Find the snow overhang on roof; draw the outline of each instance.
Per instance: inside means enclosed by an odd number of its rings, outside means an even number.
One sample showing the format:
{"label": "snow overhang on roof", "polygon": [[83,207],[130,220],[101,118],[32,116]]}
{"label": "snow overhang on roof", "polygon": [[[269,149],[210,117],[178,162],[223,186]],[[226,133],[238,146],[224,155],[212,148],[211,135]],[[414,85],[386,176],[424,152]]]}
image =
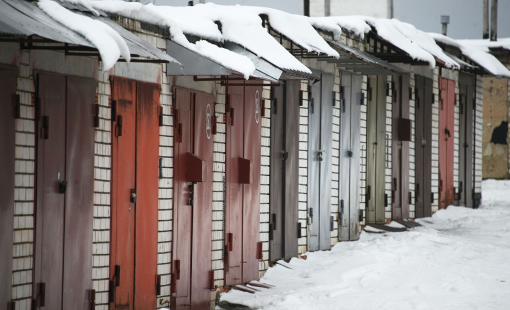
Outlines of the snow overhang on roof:
{"label": "snow overhang on roof", "polygon": [[[151,59],[133,59],[134,62],[166,62],[178,64],[176,60],[162,52],[153,46],[140,39],[128,31],[114,24],[106,18],[84,13],[88,11],[87,7],[76,4],[71,4],[67,2],[42,1],[35,3],[22,0],[0,0],[0,35],[8,36],[1,41],[22,42],[22,49],[33,49],[64,50],[72,55],[83,56],[101,56],[105,70],[110,69],[119,60],[120,55],[124,57],[123,61],[129,61],[133,57],[146,57]],[[101,37],[86,38],[84,32],[79,31],[86,25],[79,25],[84,21],[95,22],[94,26],[101,30],[96,35]],[[34,45],[38,43],[66,43],[78,46],[64,46]],[[65,5],[80,9],[79,13],[66,10]],[[44,39],[32,38],[33,34]],[[33,45],[25,45],[25,43],[33,43]],[[70,20],[74,18],[78,19],[76,21]]]}
{"label": "snow overhang on roof", "polygon": [[483,44],[482,40],[456,40],[440,34],[434,33],[429,33],[430,36],[434,38],[437,42],[445,47],[449,46],[458,49],[463,56],[477,65],[483,70],[482,72],[478,69],[465,66],[464,68],[468,71],[472,70],[478,74],[487,74],[497,76],[510,77],[510,70],[503,65],[497,58],[490,53],[490,48],[489,43]]}
{"label": "snow overhang on roof", "polygon": [[327,41],[340,55],[340,59],[331,59],[326,61],[334,63],[339,67],[345,70],[366,75],[391,75],[395,74],[400,75],[407,73],[407,71],[399,67],[377,58],[367,53],[337,41],[327,39]]}

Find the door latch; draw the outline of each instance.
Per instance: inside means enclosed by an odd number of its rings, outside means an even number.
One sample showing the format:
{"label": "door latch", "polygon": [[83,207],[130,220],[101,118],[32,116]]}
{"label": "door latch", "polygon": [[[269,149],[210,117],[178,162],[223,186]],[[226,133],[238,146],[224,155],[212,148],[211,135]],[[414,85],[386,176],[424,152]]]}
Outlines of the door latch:
{"label": "door latch", "polygon": [[323,161],[324,157],[326,154],[327,153],[323,150],[321,150],[317,152],[317,160],[319,161]]}
{"label": "door latch", "polygon": [[59,187],[59,191],[61,194],[65,194],[66,193],[67,185],[67,181],[63,180],[61,182],[60,180]]}
{"label": "door latch", "polygon": [[136,190],[135,189],[131,189],[130,202],[131,203],[135,204],[137,200]]}
{"label": "door latch", "polygon": [[308,222],[309,225],[313,223],[313,208],[309,208],[309,217],[308,215],[309,221]]}
{"label": "door latch", "polygon": [[282,161],[283,159],[284,161],[288,159],[288,152],[287,151],[283,151],[282,157]]}
{"label": "door latch", "polygon": [[354,157],[353,156],[353,150],[348,150],[347,152],[347,156],[350,158]]}

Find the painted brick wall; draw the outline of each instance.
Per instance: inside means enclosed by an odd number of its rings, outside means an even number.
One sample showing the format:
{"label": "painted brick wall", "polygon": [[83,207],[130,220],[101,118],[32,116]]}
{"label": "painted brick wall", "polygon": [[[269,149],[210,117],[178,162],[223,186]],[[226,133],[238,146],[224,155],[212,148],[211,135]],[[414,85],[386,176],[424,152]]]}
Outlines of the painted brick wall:
{"label": "painted brick wall", "polygon": [[[474,173],[475,171],[474,183],[475,181],[474,189],[475,193],[482,193],[482,150],[483,152],[482,145],[483,121],[483,80],[482,76],[478,75],[476,77],[476,99],[475,124],[473,127],[475,132],[474,137],[475,141],[474,145],[475,149],[475,157],[474,155],[475,166]],[[510,79],[509,81],[509,92],[510,90]]]}
{"label": "painted brick wall", "polygon": [[[392,142],[393,110],[393,102],[392,95],[386,97],[386,128],[385,151],[385,192],[389,200],[385,209],[385,218],[387,222],[392,220],[392,204],[393,199],[392,194],[392,177],[393,179],[392,170]],[[392,82],[393,76],[387,76],[387,82]],[[390,90],[390,95],[393,92]]]}
{"label": "painted brick wall", "polygon": [[435,67],[433,71],[433,86],[434,102],[432,108],[432,166],[432,175],[431,179],[432,183],[431,192],[434,196],[434,201],[431,206],[432,212],[433,214],[438,210],[439,202],[439,138],[439,74],[439,68]]}
{"label": "painted brick wall", "polygon": [[307,165],[308,161],[308,111],[309,106],[308,97],[308,81],[301,81],[301,90],[306,91],[303,96],[303,101],[299,111],[300,115],[299,124],[299,187],[298,220],[301,224],[301,237],[298,241],[298,254],[301,255],[307,251],[307,236],[308,228],[307,230],[308,214],[307,208],[308,190],[308,169]]}
{"label": "painted brick wall", "polygon": [[21,99],[21,119],[16,119],[15,148],[15,171],[14,208],[13,255],[12,298],[16,303],[16,310],[30,309],[32,290],[32,285],[34,238],[35,169],[35,110],[34,106],[35,100],[35,85],[33,77],[30,73],[30,53],[22,50],[20,60],[20,71],[17,84],[17,93]]}
{"label": "painted brick wall", "polygon": [[409,190],[411,193],[412,198],[411,202],[409,206],[410,216],[411,220],[415,218],[415,186],[416,182],[415,177],[416,156],[415,149],[416,140],[415,131],[416,123],[415,125],[416,116],[415,93],[414,95],[415,83],[415,75],[410,73],[410,90],[411,94],[409,102],[410,107],[409,110],[409,117],[412,121],[412,137],[409,143],[409,156],[410,154],[409,163]]}

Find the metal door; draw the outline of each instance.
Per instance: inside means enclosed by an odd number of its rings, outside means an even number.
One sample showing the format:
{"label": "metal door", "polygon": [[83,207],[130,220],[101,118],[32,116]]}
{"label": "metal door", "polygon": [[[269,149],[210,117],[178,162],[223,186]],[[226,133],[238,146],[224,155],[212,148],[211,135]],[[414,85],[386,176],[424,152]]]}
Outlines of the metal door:
{"label": "metal door", "polygon": [[459,73],[459,87],[460,95],[459,106],[460,122],[459,127],[460,131],[459,148],[460,157],[459,166],[459,183],[458,194],[459,204],[473,209],[473,178],[474,165],[473,156],[474,149],[473,146],[474,141],[473,134],[474,110],[475,106],[474,102],[475,90],[475,76],[464,73]]}
{"label": "metal door", "polygon": [[415,171],[416,175],[415,194],[415,218],[431,217],[431,205],[432,201],[431,184],[432,167],[431,169],[432,158],[432,80],[415,74],[415,118],[415,144],[416,160]]}
{"label": "metal door", "polygon": [[321,113],[320,115],[321,99],[321,83],[317,82],[309,85],[310,99],[308,111],[309,112],[308,125],[308,214],[307,251],[316,251],[320,249],[320,244],[319,239],[320,235],[319,231],[320,227],[320,193],[321,189],[320,182],[320,163],[319,159],[320,145]]}
{"label": "metal door", "polygon": [[386,76],[369,76],[368,90],[369,96],[367,103],[367,178],[366,194],[365,198],[366,204],[366,223],[385,223],[385,186],[386,124]]}
{"label": "metal door", "polygon": [[276,261],[280,259],[289,259],[298,255],[298,188],[299,168],[298,164],[299,156],[298,150],[299,138],[299,95],[300,81],[289,80],[283,85],[272,89],[273,97],[271,111],[271,136],[270,175],[271,179],[270,186],[270,226],[269,261]]}
{"label": "metal door", "polygon": [[441,91],[440,94],[439,129],[439,205],[440,209],[444,209],[448,206],[453,204],[454,197],[453,176],[453,168],[454,160],[453,156],[454,138],[454,112],[455,90],[455,81],[442,78],[439,79]]}
{"label": "metal door", "polygon": [[228,89],[226,115],[226,195],[225,218],[225,249],[224,253],[225,273],[225,284],[228,286],[242,283],[242,214],[243,208],[242,185],[239,181],[240,165],[240,159],[244,156],[243,147],[243,123],[242,119],[244,104],[244,88],[241,86],[229,86]]}
{"label": "metal door", "polygon": [[0,163],[2,163],[0,173],[0,214],[0,225],[1,229],[0,242],[0,279],[4,279],[0,283],[0,306],[4,307],[7,303],[11,301],[12,269],[13,246],[14,200],[15,133],[15,119],[16,99],[15,95],[17,83],[17,71],[13,68],[0,67],[0,133]]}
{"label": "metal door", "polygon": [[308,159],[308,209],[309,224],[308,251],[323,250],[330,249],[331,245],[331,232],[332,228],[331,205],[332,150],[331,146],[332,142],[332,128],[334,76],[330,74],[317,72],[316,74],[321,75],[321,81],[311,85],[311,94],[312,100],[309,107],[309,137],[308,148],[309,152]]}
{"label": "metal door", "polygon": [[136,215],[135,230],[135,309],[153,309],[157,308],[156,299],[157,259],[158,247],[158,199],[159,133],[159,113],[160,84],[137,82],[136,87],[136,181],[135,189],[136,199],[134,210]]}
{"label": "metal door", "polygon": [[174,88],[175,103],[174,118],[174,178],[173,182],[174,190],[174,203],[173,214],[174,228],[172,269],[172,291],[173,295],[172,302],[172,308],[179,308],[185,305],[191,304],[191,256],[193,213],[190,205],[191,193],[187,180],[186,173],[187,156],[193,152],[193,128],[192,107],[193,93],[188,90],[180,88]]}
{"label": "metal door", "polygon": [[66,144],[66,164],[65,179],[67,186],[65,193],[64,260],[63,283],[63,309],[90,309],[90,302],[87,294],[92,287],[92,261],[94,192],[94,139],[95,129],[93,124],[94,116],[94,106],[97,83],[95,79],[75,77],[67,77],[67,88],[66,95],[67,99]]}
{"label": "metal door", "polygon": [[409,202],[410,198],[409,185],[409,143],[403,139],[402,134],[405,132],[409,133],[411,129],[403,126],[405,120],[409,120],[409,97],[410,77],[409,73],[402,76],[394,76],[392,85],[393,89],[392,133],[393,137],[392,150],[392,172],[393,176],[392,185],[393,220],[409,219]]}
{"label": "metal door", "polygon": [[213,140],[212,123],[214,115],[214,105],[215,99],[214,95],[196,92],[194,93],[194,107],[193,154],[203,161],[202,170],[203,175],[202,180],[192,185],[193,197],[192,213],[193,219],[192,254],[191,275],[191,309],[210,309],[211,287],[209,276],[211,269],[211,253],[212,249],[211,236],[212,227],[213,175]]}
{"label": "metal door", "polygon": [[260,187],[261,141],[261,112],[262,86],[248,86],[252,83],[261,83],[258,81],[246,81],[244,92],[244,140],[243,144],[244,152],[244,159],[249,161],[250,165],[249,177],[249,182],[243,184],[243,230],[242,279],[243,283],[259,279],[259,269],[257,247],[259,236],[260,210]]}
{"label": "metal door", "polygon": [[112,192],[111,225],[110,278],[114,286],[114,308],[119,309],[133,309],[134,305],[135,226],[136,217],[135,212],[135,203],[131,200],[132,194],[136,187],[136,81],[115,77],[112,80],[112,102],[113,106],[112,119]]}
{"label": "metal door", "polygon": [[359,187],[360,131],[360,122],[361,104],[363,99],[361,89],[361,76],[352,74],[348,72],[341,71],[341,104],[340,109],[341,113],[340,126],[339,183],[339,223],[339,241],[346,241],[355,240],[359,239]]}
{"label": "metal door", "polygon": [[64,233],[64,218],[65,196],[60,191],[60,183],[66,178],[66,153],[66,80],[65,76],[42,74],[38,74],[38,101],[37,138],[37,177],[36,230],[35,234],[36,246],[34,284],[34,298],[39,299],[39,306],[49,309],[61,309],[63,297]]}

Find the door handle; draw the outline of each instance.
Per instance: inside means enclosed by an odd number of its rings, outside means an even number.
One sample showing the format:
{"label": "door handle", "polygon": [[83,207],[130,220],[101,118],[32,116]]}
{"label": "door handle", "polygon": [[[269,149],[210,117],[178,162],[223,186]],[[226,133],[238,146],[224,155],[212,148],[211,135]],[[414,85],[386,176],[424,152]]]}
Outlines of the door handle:
{"label": "door handle", "polygon": [[445,129],[445,135],[448,135],[448,138],[452,138],[451,137],[450,131],[446,128]]}

